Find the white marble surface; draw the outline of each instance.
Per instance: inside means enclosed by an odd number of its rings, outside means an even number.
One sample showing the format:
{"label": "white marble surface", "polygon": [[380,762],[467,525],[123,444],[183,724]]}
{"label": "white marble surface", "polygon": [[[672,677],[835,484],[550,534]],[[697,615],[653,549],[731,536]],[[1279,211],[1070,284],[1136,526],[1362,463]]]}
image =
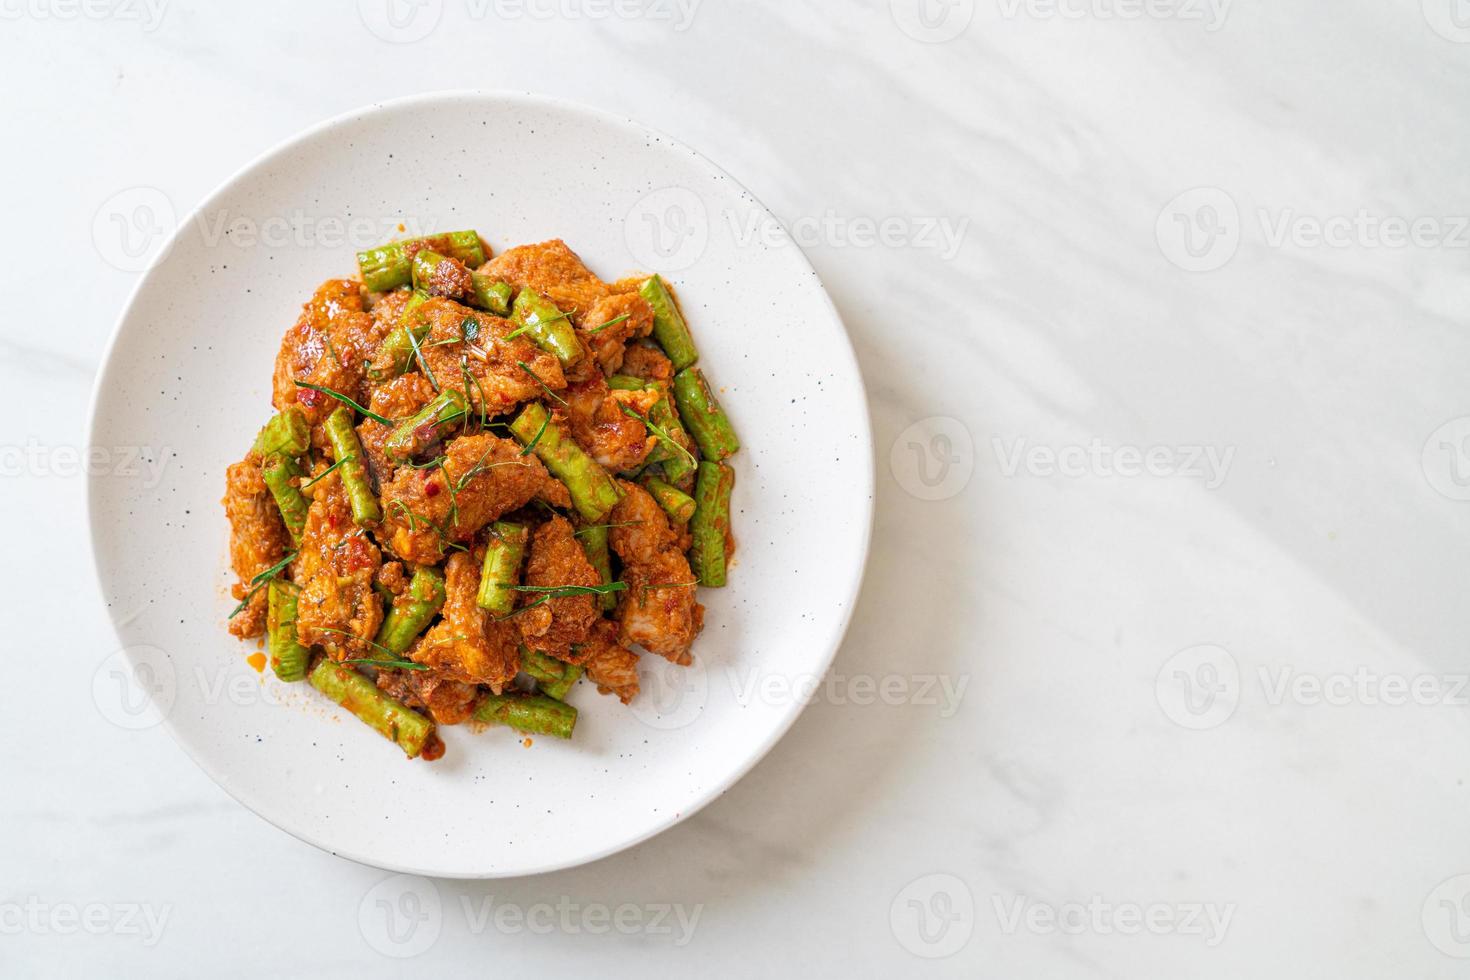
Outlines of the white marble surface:
{"label": "white marble surface", "polygon": [[[1467,713],[1470,454],[1470,412],[1468,131],[1470,6],[1459,0],[1133,3],[1128,0],[943,0],[848,3],[425,2],[394,33],[374,0],[246,5],[5,0],[0,6],[5,153],[0,422],[7,543],[0,616],[9,676],[0,781],[0,975],[137,977],[468,973],[526,976],[1459,977],[1470,954]],[[116,315],[133,283],[111,215],[128,188],[154,187],[180,215],[254,154],[314,122],[367,102],[439,88],[530,88],[610,108],[678,135],[736,174],[802,235],[853,336],[869,387],[879,455],[875,545],[857,618],[827,687],[770,757],[719,802],[660,838],[589,867],[533,879],[429,885],[440,915],[394,946],[376,900],[401,898],[395,882],[294,841],[231,802],[160,731],[124,732],[97,710],[92,680],[116,645],[91,577],[78,467],[89,388]],[[625,935],[598,917],[628,902]]]}

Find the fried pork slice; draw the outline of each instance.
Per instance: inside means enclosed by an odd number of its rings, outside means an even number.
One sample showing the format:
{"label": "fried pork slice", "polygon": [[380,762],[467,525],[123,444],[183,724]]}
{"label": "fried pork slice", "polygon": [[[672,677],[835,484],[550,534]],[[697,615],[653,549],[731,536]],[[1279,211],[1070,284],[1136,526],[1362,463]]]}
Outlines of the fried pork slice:
{"label": "fried pork slice", "polygon": [[396,597],[407,591],[409,584],[409,576],[402,563],[395,561],[386,561],[380,567],[375,578],[375,587],[381,595],[390,595]]}
{"label": "fried pork slice", "polygon": [[659,397],[656,392],[611,390],[601,373],[594,372],[589,379],[571,384],[563,394],[566,405],[566,418],[575,440],[602,465],[613,472],[629,471],[641,466],[656,442],[643,421],[624,411],[624,406],[645,419]]}
{"label": "fried pork slice", "polygon": [[427,283],[423,283],[423,288],[432,296],[446,297],[461,300],[471,295],[473,291],[473,279],[471,273],[459,260],[449,256],[445,257],[435,265]]}
{"label": "fried pork slice", "polygon": [[638,655],[620,642],[618,624],[605,618],[595,622],[582,648],[583,664],[587,677],[596,684],[600,693],[615,695],[626,705],[639,693]]}
{"label": "fried pork slice", "polygon": [[654,315],[652,307],[638,293],[624,293],[605,296],[594,303],[582,318],[579,333],[584,343],[593,353],[604,374],[610,375],[618,372],[624,363],[625,346],[630,339],[647,337],[652,330]]}
{"label": "fried pork slice", "polygon": [[[526,645],[564,662],[579,663],[583,657],[572,648],[585,640],[593,623],[600,618],[598,596],[593,594],[548,597],[546,593],[525,592],[522,601],[522,608],[513,618]],[[602,578],[587,559],[585,552],[575,537],[572,525],[564,518],[557,516],[543,523],[531,537],[523,585],[548,589],[563,586],[599,586]]]}
{"label": "fried pork slice", "polygon": [[628,588],[620,594],[615,616],[621,626],[622,640],[639,645],[677,664],[691,663],[689,648],[702,626],[704,608],[696,600],[696,579],[663,510],[641,486],[625,481],[619,481],[626,495],[610,513],[610,545],[623,563],[622,579]]}
{"label": "fried pork slice", "polygon": [[437,564],[451,543],[468,542],[480,529],[503,514],[526,504],[544,490],[552,479],[535,455],[522,455],[520,444],[485,433],[458,437],[448,444],[442,465],[430,468],[399,467],[382,491],[383,524],[379,533],[398,557],[417,564]]}
{"label": "fried pork slice", "polygon": [[373,656],[373,642],[383,617],[382,603],[373,586],[382,562],[381,552],[368,533],[354,524],[348,499],[337,473],[332,473],[316,484],[301,542],[300,555],[293,568],[293,579],[299,587],[297,630],[300,641],[307,646],[320,645],[336,660]]}
{"label": "fried pork slice", "polygon": [[659,348],[652,344],[636,343],[629,345],[626,349],[620,373],[650,381],[671,383],[675,372],[671,361]]}
{"label": "fried pork slice", "polygon": [[578,326],[584,324],[595,304],[610,293],[609,286],[591,272],[577,255],[560,238],[550,241],[511,248],[482,266],[479,272],[509,283],[518,290],[533,289],[549,299]]}
{"label": "fried pork slice", "polygon": [[385,336],[400,325],[403,312],[412,296],[412,290],[406,287],[382,294],[372,306],[370,311],[377,324],[378,333]]}
{"label": "fried pork slice", "polygon": [[497,694],[516,676],[520,667],[519,632],[511,620],[496,620],[476,603],[480,574],[480,558],[473,553],[455,552],[446,562],[446,598],[441,619],[409,650],[409,657],[416,662],[427,665],[450,679],[469,684],[486,684]]}
{"label": "fried pork slice", "polygon": [[469,308],[447,299],[437,298],[425,302],[415,311],[431,328],[419,347],[424,361],[439,387],[459,389],[476,409],[492,416],[508,412],[522,402],[540,397],[548,390],[560,391],[567,382],[557,358],[534,345],[526,334],[507,340],[516,328],[507,320]]}
{"label": "fried pork slice", "polygon": [[[231,526],[230,551],[232,567],[239,580],[232,588],[233,597],[241,601],[250,592],[252,579],[280,562],[288,552],[290,538],[276,505],[262,479],[260,459],[252,452],[243,460],[228,467],[225,496],[222,500]],[[228,622],[231,633],[242,638],[258,636],[265,630],[267,590],[262,589],[252,596],[248,605]]]}
{"label": "fried pork slice", "polygon": [[[389,419],[400,419],[412,417],[435,397],[433,386],[422,373],[413,372],[392,379],[374,387],[368,407],[375,413]],[[371,419],[364,419],[356,428],[367,457],[368,470],[380,487],[390,481],[397,469],[397,463],[386,455],[384,446],[394,429]]]}
{"label": "fried pork slice", "polygon": [[276,360],[273,379],[273,405],[279,410],[299,404],[311,425],[313,446],[325,447],[327,443],[322,423],[340,403],[322,392],[295,386],[296,380],[326,387],[361,402],[366,361],[382,342],[382,325],[365,311],[360,282],[342,278],[323,283],[305,306],[296,323],[286,331]]}
{"label": "fried pork slice", "polygon": [[453,725],[463,723],[471,716],[479,692],[475,685],[455,680],[443,672],[432,670],[402,670],[390,669],[380,671],[377,680],[378,687],[410,707],[426,710],[438,725]]}

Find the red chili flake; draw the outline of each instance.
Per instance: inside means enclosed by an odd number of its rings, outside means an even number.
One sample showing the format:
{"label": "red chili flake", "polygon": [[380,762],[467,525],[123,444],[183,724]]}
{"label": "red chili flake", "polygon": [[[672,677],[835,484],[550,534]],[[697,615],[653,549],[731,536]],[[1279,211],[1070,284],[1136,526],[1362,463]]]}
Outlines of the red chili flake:
{"label": "red chili flake", "polygon": [[424,490],[425,496],[429,498],[435,497],[440,491],[440,486],[431,479],[426,482]]}
{"label": "red chili flake", "polygon": [[373,567],[373,554],[371,549],[359,538],[350,540],[346,549],[347,553],[343,563],[345,571],[350,572]]}
{"label": "red chili flake", "polygon": [[320,404],[324,395],[314,389],[298,389],[297,397],[298,403],[309,409],[314,409]]}

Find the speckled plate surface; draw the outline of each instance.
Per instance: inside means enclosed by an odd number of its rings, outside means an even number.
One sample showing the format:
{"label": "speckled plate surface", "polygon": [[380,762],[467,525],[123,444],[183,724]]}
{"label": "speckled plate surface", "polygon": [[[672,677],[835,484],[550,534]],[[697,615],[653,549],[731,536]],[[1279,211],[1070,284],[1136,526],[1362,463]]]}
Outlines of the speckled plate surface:
{"label": "speckled plate surface", "polygon": [[[638,125],[567,103],[524,95],[452,93],[370,107],[319,126],[249,164],[182,222],[169,247],[142,279],[116,330],[94,393],[91,439],[95,446],[136,448],[163,461],[159,480],[91,479],[89,503],[97,573],[123,648],[117,660],[148,697],[118,721],[133,728],[160,723],[225,790],[273,824],[330,852],[384,868],[442,876],[485,877],[536,873],[594,860],[652,836],[698,810],[744,774],[788,728],[835,653],[851,613],[865,559],[872,507],[872,453],[862,381],[841,323],[811,267],[761,206],[734,180],[690,149]],[[445,758],[433,764],[413,760],[303,684],[283,685],[246,663],[254,649],[227,636],[227,524],[219,504],[225,472],[270,413],[270,372],[281,335],[319,281],[354,272],[354,250],[402,235],[476,227],[494,249],[561,236],[605,279],[656,269],[676,283],[710,377],[743,439],[733,504],[740,549],[727,589],[700,591],[708,612],[692,669],[642,658],[643,695],[628,709],[584,682],[568,697],[582,712],[574,740],[536,739],[528,749],[508,730],[447,729]]]}

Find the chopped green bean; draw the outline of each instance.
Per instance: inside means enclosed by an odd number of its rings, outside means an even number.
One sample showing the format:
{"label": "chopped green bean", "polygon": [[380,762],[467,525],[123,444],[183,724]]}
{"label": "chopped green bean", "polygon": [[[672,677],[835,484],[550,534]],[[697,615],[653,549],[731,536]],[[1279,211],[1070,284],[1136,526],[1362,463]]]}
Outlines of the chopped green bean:
{"label": "chopped green bean", "polygon": [[487,695],[474,712],[475,720],[487,724],[504,725],[528,734],[541,734],[563,739],[571,738],[577,719],[577,709],[555,699],[541,695],[528,695],[516,693],[499,695]]}
{"label": "chopped green bean", "polygon": [[352,668],[340,665],[324,657],[309,674],[310,683],[324,694],[403,749],[410,759],[419,756],[434,729],[434,724],[427,718],[402,704],[378,688],[374,682]]}
{"label": "chopped green bean", "polygon": [[695,489],[695,507],[691,528],[691,564],[700,584],[712,587],[721,587],[726,584],[727,566],[727,540],[730,527],[730,498],[734,483],[734,470],[724,463],[700,462]]}
{"label": "chopped green bean", "polygon": [[691,334],[675,300],[660,276],[656,274],[641,284],[640,293],[653,309],[654,314],[653,335],[673,364],[676,371],[684,369],[697,362],[699,355]]}

